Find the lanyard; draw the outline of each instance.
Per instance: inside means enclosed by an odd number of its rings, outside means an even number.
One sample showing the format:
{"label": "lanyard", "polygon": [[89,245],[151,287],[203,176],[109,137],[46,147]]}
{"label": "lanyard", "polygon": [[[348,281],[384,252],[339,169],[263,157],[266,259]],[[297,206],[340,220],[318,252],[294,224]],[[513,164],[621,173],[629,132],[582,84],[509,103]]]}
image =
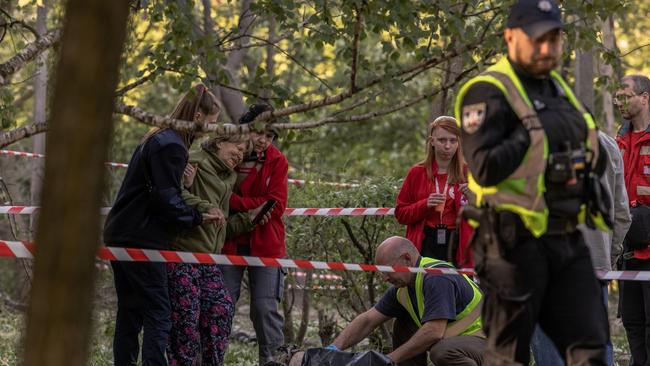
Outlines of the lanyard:
{"label": "lanyard", "polygon": [[[442,195],[443,193],[444,200],[442,204],[443,208],[440,212],[440,222],[442,225],[442,221],[444,210],[445,205],[446,207],[446,202],[448,186],[448,176],[445,181],[444,190],[443,188]],[[436,191],[436,193],[440,193],[439,185],[438,180],[438,174],[434,179]]]}
{"label": "lanyard", "polygon": [[[434,179],[436,191],[436,193],[440,193],[438,180],[438,176],[436,174],[436,176]],[[445,195],[445,199],[446,197],[448,186],[448,179],[446,179],[445,182],[444,188],[442,194]]]}

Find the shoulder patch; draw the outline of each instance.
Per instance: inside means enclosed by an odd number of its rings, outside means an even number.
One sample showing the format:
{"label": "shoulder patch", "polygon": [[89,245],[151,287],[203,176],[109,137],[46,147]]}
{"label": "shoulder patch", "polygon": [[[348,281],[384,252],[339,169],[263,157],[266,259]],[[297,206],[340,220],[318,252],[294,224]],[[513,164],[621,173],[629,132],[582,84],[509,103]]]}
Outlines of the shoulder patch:
{"label": "shoulder patch", "polygon": [[462,121],[462,126],[466,133],[471,134],[475,133],[480,127],[484,121],[486,112],[486,104],[487,103],[483,102],[464,106],[462,108],[462,113],[461,117]]}

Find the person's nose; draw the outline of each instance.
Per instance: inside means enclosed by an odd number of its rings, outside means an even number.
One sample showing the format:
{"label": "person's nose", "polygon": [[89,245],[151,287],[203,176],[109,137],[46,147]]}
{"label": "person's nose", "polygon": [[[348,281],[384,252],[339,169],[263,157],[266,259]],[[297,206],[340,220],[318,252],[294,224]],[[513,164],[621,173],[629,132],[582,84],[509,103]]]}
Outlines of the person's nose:
{"label": "person's nose", "polygon": [[541,57],[550,56],[552,51],[552,46],[551,42],[547,41],[545,41],[538,44],[538,52]]}

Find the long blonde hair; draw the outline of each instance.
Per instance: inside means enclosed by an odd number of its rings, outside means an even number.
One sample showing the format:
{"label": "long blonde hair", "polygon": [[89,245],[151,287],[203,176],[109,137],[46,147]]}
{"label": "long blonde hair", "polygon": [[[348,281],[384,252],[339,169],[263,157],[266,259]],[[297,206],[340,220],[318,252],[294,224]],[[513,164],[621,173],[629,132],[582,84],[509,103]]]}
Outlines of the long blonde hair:
{"label": "long blonde hair", "polygon": [[[186,92],[176,106],[174,110],[169,117],[175,119],[193,121],[197,112],[200,112],[207,116],[219,113],[222,109],[219,100],[208,89],[204,84],[196,84],[190,91]],[[177,131],[189,150],[195,136],[193,132],[189,131]],[[161,131],[168,128],[163,128],[153,127],[144,135],[143,142],[152,136]]]}
{"label": "long blonde hair", "polygon": [[457,124],[456,119],[450,116],[440,116],[430,123],[427,128],[426,151],[426,159],[417,164],[424,165],[427,175],[430,180],[434,180],[434,173],[432,169],[433,162],[435,161],[435,150],[432,145],[433,133],[437,128],[441,128],[455,135],[459,140],[458,147],[452,159],[448,168],[448,180],[449,184],[453,184],[462,183],[466,181],[464,169],[465,163],[460,142],[460,129]]}

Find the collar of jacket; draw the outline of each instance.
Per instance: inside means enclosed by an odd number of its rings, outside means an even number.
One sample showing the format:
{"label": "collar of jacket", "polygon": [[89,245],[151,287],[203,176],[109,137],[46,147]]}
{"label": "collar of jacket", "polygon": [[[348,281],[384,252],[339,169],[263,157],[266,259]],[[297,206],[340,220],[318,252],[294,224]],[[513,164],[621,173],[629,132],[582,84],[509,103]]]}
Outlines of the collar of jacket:
{"label": "collar of jacket", "polygon": [[[632,131],[632,125],[631,121],[627,120],[624,120],[617,134],[618,136],[622,137],[628,133]],[[649,124],[645,131],[646,133],[650,133],[650,124]]]}
{"label": "collar of jacket", "polygon": [[229,166],[218,157],[217,153],[203,148],[201,150],[204,155],[214,163],[214,167],[218,170],[219,173],[230,173],[234,172],[234,168],[229,167]]}

